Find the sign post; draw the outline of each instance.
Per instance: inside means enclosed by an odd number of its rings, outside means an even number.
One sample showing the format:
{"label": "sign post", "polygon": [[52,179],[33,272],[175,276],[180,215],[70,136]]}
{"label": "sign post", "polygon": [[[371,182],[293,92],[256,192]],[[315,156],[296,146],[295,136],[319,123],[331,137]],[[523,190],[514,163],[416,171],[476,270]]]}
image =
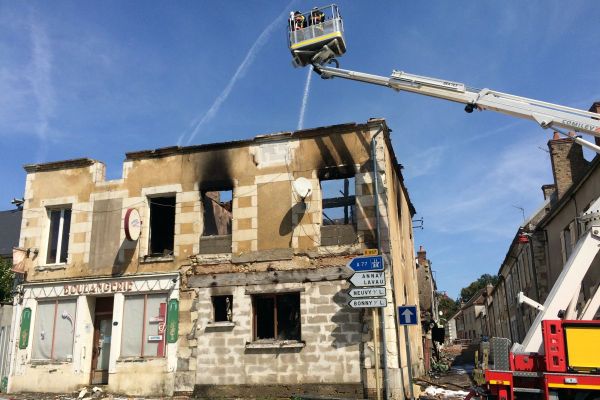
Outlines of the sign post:
{"label": "sign post", "polygon": [[378,255],[378,249],[367,249],[364,256],[356,257],[349,261],[347,265],[354,273],[349,279],[350,283],[355,286],[348,293],[352,298],[348,303],[351,308],[370,308],[373,325],[374,354],[375,362],[375,383],[377,400],[381,400],[380,371],[380,356],[379,349],[380,343],[379,338],[380,330],[378,329],[380,322],[378,308],[383,308],[387,306],[385,283],[385,276],[383,256]]}
{"label": "sign post", "polygon": [[409,383],[410,397],[412,400],[414,397],[412,382],[413,378],[412,373],[412,363],[411,359],[409,338],[408,329],[408,325],[417,325],[417,307],[414,305],[410,305],[406,306],[399,306],[397,315],[399,319],[399,324],[404,326],[404,330],[405,342],[407,358]]}

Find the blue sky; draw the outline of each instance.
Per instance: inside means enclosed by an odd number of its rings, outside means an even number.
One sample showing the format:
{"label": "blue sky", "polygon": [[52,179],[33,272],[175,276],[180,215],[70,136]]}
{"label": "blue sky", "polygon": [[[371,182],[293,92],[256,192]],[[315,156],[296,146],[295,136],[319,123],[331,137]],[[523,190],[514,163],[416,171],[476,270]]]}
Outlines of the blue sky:
{"label": "blue sky", "polygon": [[[307,80],[307,69],[293,69],[286,45],[286,16],[291,9],[308,9],[317,4],[305,1],[121,1],[37,1],[21,2],[0,0],[0,209],[10,209],[10,199],[23,195],[24,177],[23,164],[82,157],[105,161],[109,178],[119,178],[125,152],[189,143],[197,144],[249,138],[259,134],[297,129]],[[529,122],[489,112],[466,114],[461,105],[342,80],[323,81],[314,76],[309,83],[302,126],[312,127],[384,117],[391,128],[397,158],[403,165],[410,196],[426,229],[415,231],[415,244],[426,247],[441,289],[455,297],[460,289],[482,273],[496,273],[522,217],[520,206],[530,215],[542,201],[541,185],[553,181],[545,144],[552,134]],[[345,23],[348,52],[341,60],[341,67],[388,76],[393,69],[432,76],[584,109],[600,98],[600,28],[600,3],[593,0],[572,2],[546,0],[489,2],[432,0],[427,2],[387,1],[371,2],[339,1]]]}

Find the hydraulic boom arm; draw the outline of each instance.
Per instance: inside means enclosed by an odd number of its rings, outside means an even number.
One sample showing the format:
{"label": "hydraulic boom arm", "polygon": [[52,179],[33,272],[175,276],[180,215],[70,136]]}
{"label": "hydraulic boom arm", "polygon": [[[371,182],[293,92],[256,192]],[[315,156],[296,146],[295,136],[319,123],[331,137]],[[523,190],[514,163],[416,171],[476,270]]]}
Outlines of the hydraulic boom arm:
{"label": "hydraulic boom arm", "polygon": [[[483,110],[490,110],[518,117],[535,121],[544,129],[550,128],[565,135],[569,134],[560,128],[575,132],[579,132],[600,137],[600,115],[590,112],[545,102],[512,95],[487,89],[480,90],[471,88],[462,83],[410,74],[394,70],[391,76],[387,77],[369,74],[327,66],[322,63],[313,63],[314,70],[325,79],[336,77],[389,87],[398,91],[406,91],[443,99],[465,104],[465,111],[471,113],[474,109]],[[600,147],[579,137],[573,137],[574,141],[600,154]]]}

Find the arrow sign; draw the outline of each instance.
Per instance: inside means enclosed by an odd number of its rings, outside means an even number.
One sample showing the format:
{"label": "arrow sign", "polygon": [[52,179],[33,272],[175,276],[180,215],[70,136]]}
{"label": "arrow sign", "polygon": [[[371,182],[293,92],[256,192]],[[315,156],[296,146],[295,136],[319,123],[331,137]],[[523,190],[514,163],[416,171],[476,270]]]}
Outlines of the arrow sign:
{"label": "arrow sign", "polygon": [[374,297],[385,296],[386,292],[385,287],[373,287],[371,288],[352,288],[348,293],[351,297],[356,298]]}
{"label": "arrow sign", "polygon": [[353,299],[348,303],[350,307],[355,308],[382,308],[387,306],[387,300],[384,298],[366,298],[364,299]]}
{"label": "arrow sign", "polygon": [[356,286],[370,287],[379,286],[385,286],[385,272],[381,271],[382,272],[358,272],[354,274],[350,277],[349,282]]}
{"label": "arrow sign", "polygon": [[400,325],[417,325],[417,313],[415,304],[408,306],[398,306],[398,316]]}
{"label": "arrow sign", "polygon": [[380,254],[375,256],[361,256],[353,258],[347,265],[350,269],[356,272],[375,271],[384,271],[384,265],[383,258]]}

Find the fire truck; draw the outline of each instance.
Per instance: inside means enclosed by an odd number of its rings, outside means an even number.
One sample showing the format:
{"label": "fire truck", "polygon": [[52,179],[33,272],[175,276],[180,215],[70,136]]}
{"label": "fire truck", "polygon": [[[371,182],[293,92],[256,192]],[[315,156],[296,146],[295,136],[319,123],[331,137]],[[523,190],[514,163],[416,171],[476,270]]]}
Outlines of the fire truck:
{"label": "fire truck", "polygon": [[[502,400],[539,399],[556,400],[561,399],[600,400],[600,320],[595,319],[600,307],[600,289],[596,291],[579,312],[576,308],[582,282],[600,248],[600,198],[597,198],[580,219],[585,226],[585,233],[577,243],[543,305],[521,294],[514,301],[534,307],[539,311],[523,342],[505,346],[505,352],[500,348],[493,352],[493,367],[484,371],[484,383],[467,396]],[[489,110],[534,121],[543,128],[552,130],[599,154],[600,147],[577,134],[582,134],[600,137],[600,115],[573,108],[486,89],[475,89],[459,82],[411,74],[395,70],[387,77],[339,68],[338,58],[346,52],[343,22],[337,5],[326,6],[303,13],[298,12],[290,14],[288,42],[294,66],[311,68],[324,79],[340,78],[387,87],[399,91],[405,91],[465,104],[465,112]],[[323,14],[318,18],[314,18],[315,13]]]}

